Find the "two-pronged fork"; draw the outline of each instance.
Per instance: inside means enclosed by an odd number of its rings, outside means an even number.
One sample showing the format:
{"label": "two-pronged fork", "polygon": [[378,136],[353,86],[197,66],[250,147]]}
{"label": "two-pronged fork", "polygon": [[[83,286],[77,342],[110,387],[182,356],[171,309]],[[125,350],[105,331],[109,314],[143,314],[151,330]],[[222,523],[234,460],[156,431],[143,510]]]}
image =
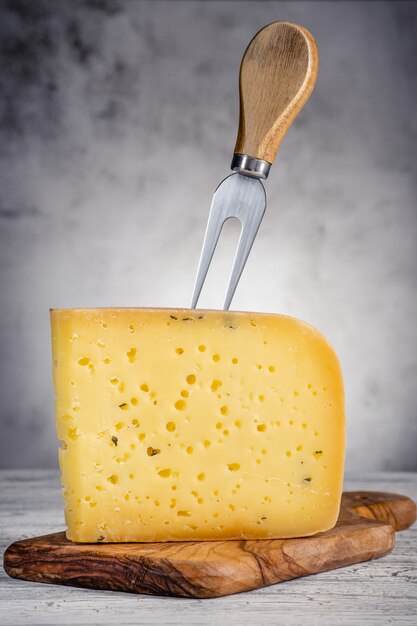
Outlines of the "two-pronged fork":
{"label": "two-pronged fork", "polygon": [[228,309],[264,214],[267,202],[265,189],[261,179],[266,179],[282,140],[291,124],[310,96],[317,78],[318,66],[318,50],[312,35],[303,27],[287,22],[275,22],[266,26],[255,35],[244,54],[240,70],[240,116],[238,134],[231,167],[234,172],[222,181],[214,193],[195,284],[191,307],[195,309],[224,222],[230,218],[237,218],[242,224],[240,237],[223,308]]}

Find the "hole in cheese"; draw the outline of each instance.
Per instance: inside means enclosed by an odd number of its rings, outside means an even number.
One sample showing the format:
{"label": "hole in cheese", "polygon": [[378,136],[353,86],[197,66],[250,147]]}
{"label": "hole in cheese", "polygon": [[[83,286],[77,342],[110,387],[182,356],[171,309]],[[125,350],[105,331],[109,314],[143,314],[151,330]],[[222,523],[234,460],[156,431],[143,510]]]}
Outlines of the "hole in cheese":
{"label": "hole in cheese", "polygon": [[219,379],[214,379],[212,382],[211,387],[211,389],[214,393],[221,385],[222,387],[222,381],[218,380]]}

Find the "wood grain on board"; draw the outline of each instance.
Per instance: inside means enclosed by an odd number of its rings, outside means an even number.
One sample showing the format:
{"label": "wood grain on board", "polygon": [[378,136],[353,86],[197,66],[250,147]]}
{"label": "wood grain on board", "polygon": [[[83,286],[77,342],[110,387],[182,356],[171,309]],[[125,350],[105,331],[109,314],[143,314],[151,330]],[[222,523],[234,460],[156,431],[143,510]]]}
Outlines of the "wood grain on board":
{"label": "wood grain on board", "polygon": [[325,571],[383,556],[393,549],[395,532],[409,527],[416,520],[416,505],[410,498],[401,495],[375,492],[347,492],[343,494],[338,524],[331,530],[311,537],[280,540],[258,540],[125,544],[75,544],[66,539],[64,532],[18,541],[9,546],[4,556],[4,568],[11,577],[40,582],[159,595],[199,598],[217,597],[253,589],[295,578]]}

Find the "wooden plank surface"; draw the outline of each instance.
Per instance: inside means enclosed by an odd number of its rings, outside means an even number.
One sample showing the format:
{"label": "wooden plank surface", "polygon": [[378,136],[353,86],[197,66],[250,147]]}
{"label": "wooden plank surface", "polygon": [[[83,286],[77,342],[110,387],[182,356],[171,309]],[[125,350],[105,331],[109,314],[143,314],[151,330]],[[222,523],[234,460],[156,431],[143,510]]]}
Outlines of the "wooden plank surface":
{"label": "wooden plank surface", "polygon": [[[208,600],[194,600],[138,595],[38,584],[10,579],[2,570],[0,577],[0,625],[47,624],[95,624],[102,626],[109,624],[136,624],[199,625],[223,623],[227,620],[231,624],[284,624],[290,626],[297,624],[325,624],[334,623],[350,625],[375,624],[415,624],[417,612],[417,531],[415,527],[397,535],[395,550],[382,559],[287,582],[246,593]],[[0,537],[2,550],[15,540],[58,531],[64,526],[59,489],[59,476],[56,471],[0,471]],[[367,490],[403,493],[417,500],[417,474],[407,473],[371,474],[365,478],[347,480],[345,488],[351,490]]]}

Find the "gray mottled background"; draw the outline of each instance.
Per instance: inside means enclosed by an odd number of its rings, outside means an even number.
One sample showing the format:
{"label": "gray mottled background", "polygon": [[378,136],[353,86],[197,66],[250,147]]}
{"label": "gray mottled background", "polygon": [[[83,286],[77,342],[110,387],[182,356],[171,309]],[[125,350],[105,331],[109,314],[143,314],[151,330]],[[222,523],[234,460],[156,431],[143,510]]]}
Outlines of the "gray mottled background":
{"label": "gray mottled background", "polygon": [[[348,424],[347,470],[417,469],[417,324],[416,98],[417,4],[410,2],[203,2],[112,0],[2,0],[0,4],[1,234],[1,413],[0,464],[5,467],[55,467],[57,459],[50,366],[49,307],[112,306],[188,306],[211,196],[216,184],[227,174],[236,133],[238,109],[237,76],[243,49],[256,31],[270,21],[284,19],[299,22],[310,29],[318,41],[322,65],[314,94],[284,141],[268,183],[269,207],[233,304],[234,309],[282,312],[308,321],[326,333],[340,357],[345,377]],[[217,308],[221,305],[238,229],[227,226],[201,305]]]}

